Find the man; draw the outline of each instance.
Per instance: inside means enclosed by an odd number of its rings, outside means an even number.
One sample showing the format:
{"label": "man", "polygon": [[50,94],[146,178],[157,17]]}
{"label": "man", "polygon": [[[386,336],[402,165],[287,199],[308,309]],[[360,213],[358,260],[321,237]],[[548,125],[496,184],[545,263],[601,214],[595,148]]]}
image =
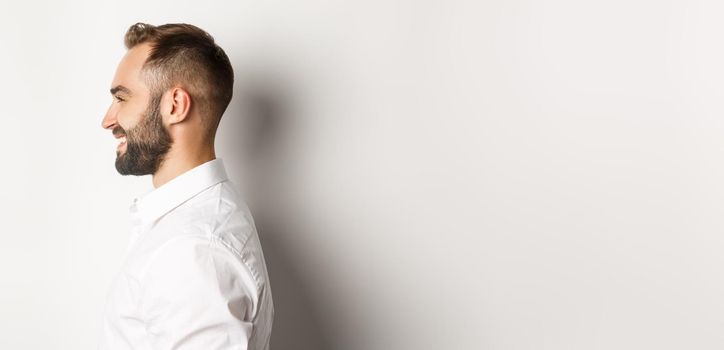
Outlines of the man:
{"label": "man", "polygon": [[197,27],[186,24],[168,24],[159,26],[137,23],[129,28],[125,36],[125,44],[128,50],[117,68],[111,87],[113,101],[101,124],[120,140],[115,166],[121,175],[152,175],[153,189],[135,200],[130,207],[132,232],[122,269],[113,282],[104,313],[100,349],[212,350],[217,349],[268,349],[274,310],[266,265],[251,214],[227,176],[222,159],[215,157],[214,138],[220,119],[232,97],[233,71],[227,56],[210,35]]}

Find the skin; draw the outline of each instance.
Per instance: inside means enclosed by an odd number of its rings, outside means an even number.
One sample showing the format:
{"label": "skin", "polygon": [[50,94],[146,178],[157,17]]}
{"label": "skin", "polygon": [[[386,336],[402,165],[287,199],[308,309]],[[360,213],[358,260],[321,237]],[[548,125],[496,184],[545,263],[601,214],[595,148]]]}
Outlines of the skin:
{"label": "skin", "polygon": [[175,86],[163,92],[156,100],[160,100],[157,106],[153,105],[153,97],[141,74],[141,69],[151,50],[150,43],[142,43],[128,50],[119,63],[111,85],[113,101],[102,121],[102,127],[111,131],[116,138],[127,135],[127,143],[117,150],[116,167],[122,175],[152,175],[153,188],[158,188],[172,179],[197,166],[216,158],[214,148],[213,140],[204,139],[205,130],[197,108],[192,108],[192,97],[182,86]]}

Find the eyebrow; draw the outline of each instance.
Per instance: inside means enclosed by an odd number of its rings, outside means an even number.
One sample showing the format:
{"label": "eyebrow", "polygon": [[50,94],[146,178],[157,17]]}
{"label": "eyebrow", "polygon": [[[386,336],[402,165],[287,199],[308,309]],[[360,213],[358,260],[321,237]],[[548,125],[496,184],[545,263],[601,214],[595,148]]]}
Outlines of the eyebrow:
{"label": "eyebrow", "polygon": [[121,85],[119,85],[110,89],[110,93],[114,95],[118,92],[122,92],[128,95],[132,95],[131,90]]}

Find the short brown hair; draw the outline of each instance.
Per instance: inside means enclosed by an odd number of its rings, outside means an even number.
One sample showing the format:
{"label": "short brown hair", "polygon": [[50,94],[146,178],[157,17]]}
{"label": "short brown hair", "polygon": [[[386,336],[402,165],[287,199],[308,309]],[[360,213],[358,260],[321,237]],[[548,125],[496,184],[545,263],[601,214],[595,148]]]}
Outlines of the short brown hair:
{"label": "short brown hair", "polygon": [[232,97],[234,74],[229,59],[221,47],[217,45],[211,35],[194,25],[181,23],[156,26],[144,23],[136,23],[127,30],[124,40],[127,49],[146,42],[151,43],[151,50],[142,70],[147,84],[153,96],[158,96],[175,85],[179,85],[188,91],[192,99],[192,108],[198,108],[209,140],[213,140],[218,124]]}

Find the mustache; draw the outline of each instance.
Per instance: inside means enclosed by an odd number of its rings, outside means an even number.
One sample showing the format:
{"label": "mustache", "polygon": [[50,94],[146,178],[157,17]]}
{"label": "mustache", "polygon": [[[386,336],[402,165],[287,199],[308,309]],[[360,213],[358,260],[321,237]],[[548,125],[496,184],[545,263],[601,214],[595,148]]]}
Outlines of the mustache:
{"label": "mustache", "polygon": [[122,128],[119,126],[115,128],[114,128],[112,132],[113,134],[116,138],[122,136],[127,135],[126,131]]}

